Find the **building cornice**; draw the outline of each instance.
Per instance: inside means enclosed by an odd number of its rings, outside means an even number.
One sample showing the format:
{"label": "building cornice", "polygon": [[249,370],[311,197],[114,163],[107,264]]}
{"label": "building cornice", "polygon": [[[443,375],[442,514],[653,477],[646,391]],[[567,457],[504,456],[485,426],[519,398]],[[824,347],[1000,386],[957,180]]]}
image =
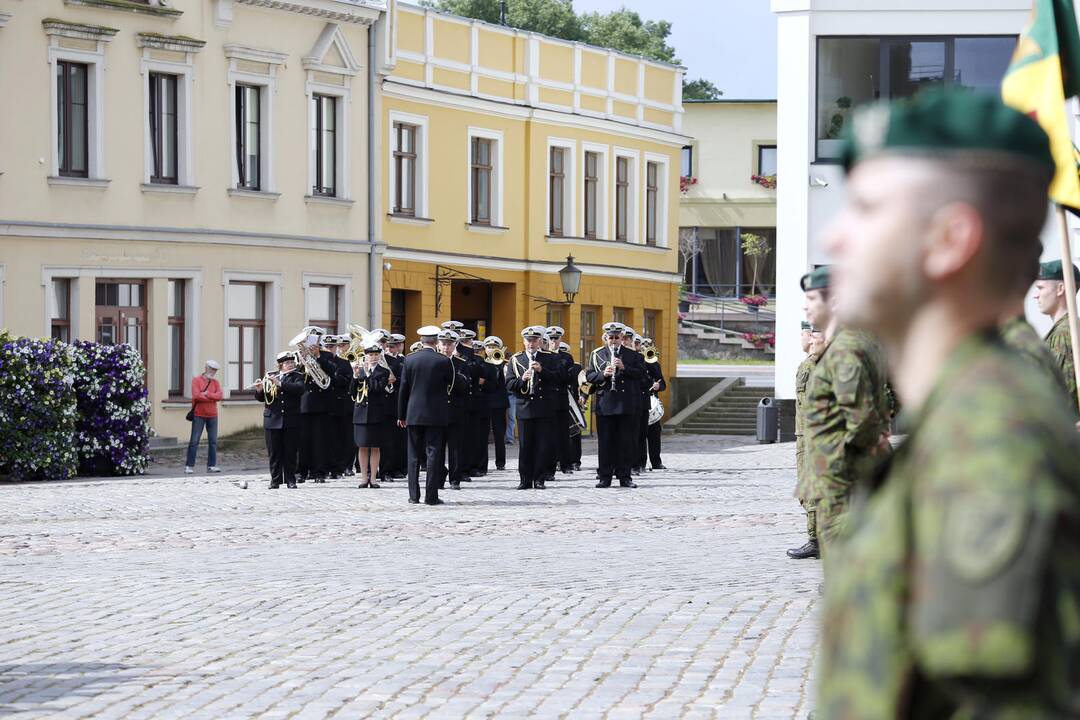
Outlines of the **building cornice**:
{"label": "building cornice", "polygon": [[235,43],[227,43],[223,45],[224,54],[227,58],[277,65],[283,64],[288,59],[288,54],[286,53],[262,49]]}
{"label": "building cornice", "polygon": [[358,24],[368,26],[373,24],[382,12],[386,12],[386,3],[374,0],[235,0],[238,4],[282,10],[339,22]]}
{"label": "building cornice", "polygon": [[170,19],[175,19],[181,16],[183,12],[174,8],[168,7],[163,4],[153,4],[131,0],[63,0],[67,6],[82,6],[108,10],[131,12],[150,15]]}
{"label": "building cornice", "polygon": [[46,35],[87,40],[110,42],[118,32],[117,28],[87,24],[70,22],[53,18],[42,19],[42,26]]}
{"label": "building cornice", "polygon": [[206,41],[186,36],[176,35],[166,35],[157,33],[141,32],[137,34],[138,47],[189,53],[198,52],[206,45]]}

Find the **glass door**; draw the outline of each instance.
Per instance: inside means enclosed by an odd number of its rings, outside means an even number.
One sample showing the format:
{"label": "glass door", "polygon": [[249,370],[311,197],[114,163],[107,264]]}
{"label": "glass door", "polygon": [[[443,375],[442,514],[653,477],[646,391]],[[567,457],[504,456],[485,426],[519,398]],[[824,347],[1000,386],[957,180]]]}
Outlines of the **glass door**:
{"label": "glass door", "polygon": [[96,342],[108,345],[127,344],[138,350],[146,365],[146,281],[136,280],[99,280],[96,284]]}

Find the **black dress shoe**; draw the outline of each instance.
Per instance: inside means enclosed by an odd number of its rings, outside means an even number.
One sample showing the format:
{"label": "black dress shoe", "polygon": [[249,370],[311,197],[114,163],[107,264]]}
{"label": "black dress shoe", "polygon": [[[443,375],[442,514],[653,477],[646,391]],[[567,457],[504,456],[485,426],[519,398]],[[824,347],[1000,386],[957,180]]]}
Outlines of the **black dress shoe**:
{"label": "black dress shoe", "polygon": [[460,490],[461,486],[459,482],[452,482],[449,487],[453,490]]}
{"label": "black dress shoe", "polygon": [[667,468],[665,465],[661,464],[660,465],[652,467],[652,470],[655,471],[662,470],[666,470]]}
{"label": "black dress shoe", "polygon": [[505,465],[501,465],[503,466],[496,466],[495,470],[496,469],[498,471],[505,471]]}
{"label": "black dress shoe", "polygon": [[631,470],[631,474],[635,476],[637,476],[641,475],[641,469],[637,468],[635,468]]}
{"label": "black dress shoe", "polygon": [[609,479],[607,480],[599,480],[595,487],[598,488],[611,488],[611,480]]}
{"label": "black dress shoe", "polygon": [[537,489],[546,489],[546,486],[544,481],[539,481],[534,484],[534,488]]}
{"label": "black dress shoe", "polygon": [[419,499],[413,499],[411,498],[408,500],[409,504],[419,504]]}
{"label": "black dress shoe", "polygon": [[426,500],[425,503],[431,506],[441,505],[446,503],[441,499],[437,499],[433,501],[427,502]]}
{"label": "black dress shoe", "polygon": [[272,483],[269,485],[269,489],[277,489],[280,487],[280,483]]}
{"label": "black dress shoe", "polygon": [[472,477],[474,476],[469,475],[465,475],[467,476],[462,477],[459,482],[472,482]]}
{"label": "black dress shoe", "polygon": [[516,490],[522,490],[531,489],[532,485],[528,483],[522,482],[517,486]]}
{"label": "black dress shoe", "polygon": [[296,483],[290,483],[286,485],[288,489],[296,489],[297,487]]}
{"label": "black dress shoe", "polygon": [[638,486],[631,480],[620,480],[619,486],[623,488],[637,488]]}
{"label": "black dress shoe", "polygon": [[572,469],[576,471],[581,469],[581,464],[577,462],[571,464]]}
{"label": "black dress shoe", "polygon": [[796,559],[815,559],[820,558],[820,551],[817,539],[811,539],[802,546],[798,548],[788,549],[786,553],[789,558]]}

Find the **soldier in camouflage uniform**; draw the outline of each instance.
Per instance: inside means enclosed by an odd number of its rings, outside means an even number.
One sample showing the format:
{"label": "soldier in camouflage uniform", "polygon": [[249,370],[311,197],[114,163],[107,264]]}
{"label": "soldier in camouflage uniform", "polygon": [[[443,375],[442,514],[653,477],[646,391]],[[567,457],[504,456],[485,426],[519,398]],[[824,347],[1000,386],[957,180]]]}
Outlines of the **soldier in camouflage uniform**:
{"label": "soldier in camouflage uniform", "polygon": [[1048,139],[1036,122],[986,94],[926,91],[909,100],[866,108],[853,115],[843,156],[849,201],[825,232],[825,248],[835,260],[833,284],[841,321],[875,331],[889,351],[901,397],[913,419],[907,440],[890,461],[859,486],[843,534],[828,545],[817,720],[892,718],[1080,718],[1080,445],[1061,394],[1044,374],[1032,372],[1001,340],[996,328],[1011,299],[999,289],[1015,286],[1017,272],[1031,256],[1045,218],[1048,186],[1054,167]]}
{"label": "soldier in camouflage uniform", "polygon": [[[1035,298],[1042,312],[1050,316],[1054,320],[1054,324],[1045,338],[1045,342],[1064,378],[1067,394],[1073,411],[1078,410],[1077,389],[1067,307],[1067,302],[1062,261],[1054,261],[1040,265],[1038,278],[1035,284]],[[1072,268],[1078,286],[1080,286],[1080,271],[1074,264]]]}
{"label": "soldier in camouflage uniform", "polygon": [[1030,272],[1018,274],[1018,283],[1010,306],[1006,308],[1000,328],[1002,339],[1032,370],[1041,373],[1059,387],[1063,396],[1068,392],[1064,377],[1056,359],[1025,317],[1025,299],[1039,271],[1038,257],[1033,257],[1030,263]]}

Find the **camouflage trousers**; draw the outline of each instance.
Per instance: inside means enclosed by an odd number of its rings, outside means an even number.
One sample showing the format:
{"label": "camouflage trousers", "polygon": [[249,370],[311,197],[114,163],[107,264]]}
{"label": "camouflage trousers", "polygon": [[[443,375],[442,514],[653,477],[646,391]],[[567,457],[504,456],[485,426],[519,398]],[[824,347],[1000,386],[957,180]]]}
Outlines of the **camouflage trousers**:
{"label": "camouflage trousers", "polygon": [[799,500],[806,514],[807,522],[807,533],[810,540],[817,540],[817,502],[814,500]]}
{"label": "camouflage trousers", "polygon": [[806,463],[803,440],[803,436],[796,436],[796,462],[797,480],[795,495],[806,513],[807,519],[807,531],[809,539],[813,540],[817,538],[817,506],[818,502],[811,487],[809,468],[805,467]]}

